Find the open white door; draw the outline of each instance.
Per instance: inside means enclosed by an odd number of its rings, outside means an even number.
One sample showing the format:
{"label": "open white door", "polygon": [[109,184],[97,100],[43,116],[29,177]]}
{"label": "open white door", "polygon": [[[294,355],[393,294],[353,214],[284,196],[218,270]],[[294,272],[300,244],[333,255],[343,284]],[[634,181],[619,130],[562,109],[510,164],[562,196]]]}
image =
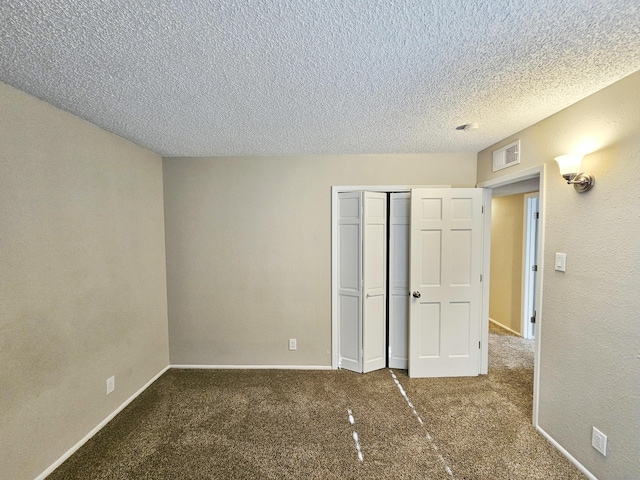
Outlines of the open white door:
{"label": "open white door", "polygon": [[364,373],[386,367],[386,309],[387,287],[386,283],[387,223],[387,202],[385,193],[361,192],[339,193],[338,202],[338,308],[340,335],[339,348],[339,367],[357,372]]}
{"label": "open white door", "polygon": [[408,369],[408,328],[409,288],[409,234],[410,212],[410,193],[391,193],[389,205],[389,312],[389,368]]}
{"label": "open white door", "polygon": [[411,195],[410,257],[410,282],[411,292],[409,314],[409,377],[424,377],[477,376],[480,370],[481,303],[482,229],[482,189],[457,189],[413,189]]}

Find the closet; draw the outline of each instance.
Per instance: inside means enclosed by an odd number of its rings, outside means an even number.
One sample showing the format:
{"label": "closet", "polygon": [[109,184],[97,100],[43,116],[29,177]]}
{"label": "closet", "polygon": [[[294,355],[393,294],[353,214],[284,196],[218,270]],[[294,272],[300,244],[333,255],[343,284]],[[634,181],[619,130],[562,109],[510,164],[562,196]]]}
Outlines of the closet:
{"label": "closet", "polygon": [[410,193],[360,192],[339,193],[338,220],[339,270],[338,296],[340,321],[340,368],[363,373],[389,367],[407,369],[408,281],[409,212]]}
{"label": "closet", "polygon": [[478,375],[480,367],[481,339],[483,229],[482,189],[420,188],[405,192],[357,191],[337,192],[334,213],[336,273],[332,279],[338,332],[338,367],[362,373],[387,367],[409,370],[410,377]]}

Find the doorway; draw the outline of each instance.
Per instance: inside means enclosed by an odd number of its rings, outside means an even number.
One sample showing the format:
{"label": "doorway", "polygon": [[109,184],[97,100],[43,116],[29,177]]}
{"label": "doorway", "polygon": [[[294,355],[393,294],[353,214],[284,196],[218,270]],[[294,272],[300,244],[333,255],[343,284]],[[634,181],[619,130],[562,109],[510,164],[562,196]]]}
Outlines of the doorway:
{"label": "doorway", "polygon": [[338,308],[340,319],[340,352],[339,367],[360,373],[365,373],[387,367],[404,369],[408,367],[408,339],[409,273],[409,224],[410,196],[408,192],[399,193],[373,192],[367,190],[338,193],[338,236]]}
{"label": "doorway", "polygon": [[535,288],[537,272],[537,249],[538,199],[539,181],[537,177],[528,180],[493,189],[491,203],[491,244],[489,317],[491,322],[512,333],[527,339],[534,339],[535,311]]}
{"label": "doorway", "polygon": [[[539,166],[522,170],[513,174],[503,176],[496,179],[481,183],[477,185],[488,190],[488,198],[492,196],[493,190],[500,188],[516,188],[519,183],[527,181],[538,181],[538,223],[536,253],[538,259],[535,280],[535,294],[534,305],[536,313],[535,327],[533,399],[532,424],[538,425],[539,389],[540,344],[543,322],[541,310],[543,292],[544,248],[544,233],[545,225],[544,220],[545,198],[545,164]],[[489,305],[489,284],[485,288],[485,294],[487,309]],[[491,213],[485,220],[485,226],[491,231]],[[485,251],[485,258],[491,258],[490,252]],[[490,249],[491,242],[488,242],[486,248]],[[491,202],[487,203],[491,210]]]}

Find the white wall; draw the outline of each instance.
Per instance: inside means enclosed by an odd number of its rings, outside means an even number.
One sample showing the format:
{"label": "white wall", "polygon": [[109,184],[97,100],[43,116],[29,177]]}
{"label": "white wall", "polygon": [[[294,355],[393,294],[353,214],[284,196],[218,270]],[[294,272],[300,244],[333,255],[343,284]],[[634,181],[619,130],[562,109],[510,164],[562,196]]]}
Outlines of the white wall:
{"label": "white wall", "polygon": [[[541,343],[539,426],[600,480],[640,478],[640,332],[640,284],[638,266],[640,262],[640,188],[640,71],[478,154],[478,178],[481,182],[546,162],[546,209],[543,305],[539,318],[539,339]],[[583,169],[595,175],[596,185],[591,191],[580,195],[562,179],[553,157],[575,152],[587,147],[592,153],[583,160]],[[517,138],[521,138],[521,164],[495,174],[491,172],[491,152]],[[610,444],[608,455],[604,457],[591,447],[592,425],[608,435]],[[554,271],[554,252],[567,253],[567,272],[562,273]]]}
{"label": "white wall", "polygon": [[[18,480],[35,478],[168,364],[168,342],[161,158],[116,136],[8,86],[0,83],[0,336],[0,478]],[[106,397],[105,380],[115,374],[116,390]]]}
{"label": "white wall", "polygon": [[[331,186],[360,185],[450,184],[456,187],[474,186],[476,177],[476,156],[472,154],[436,154],[432,155],[371,155],[355,156],[164,159],[166,231],[170,348],[171,364],[322,366],[331,366]],[[297,338],[297,351],[288,351],[288,338]]]}

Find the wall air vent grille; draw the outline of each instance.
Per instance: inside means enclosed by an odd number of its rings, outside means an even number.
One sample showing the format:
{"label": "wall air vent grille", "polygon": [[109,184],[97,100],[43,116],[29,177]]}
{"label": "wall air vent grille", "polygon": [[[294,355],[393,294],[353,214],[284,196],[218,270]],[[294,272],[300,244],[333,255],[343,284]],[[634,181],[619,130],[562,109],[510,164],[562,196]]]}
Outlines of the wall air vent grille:
{"label": "wall air vent grille", "polygon": [[493,172],[497,171],[520,163],[520,141],[518,140],[493,152]]}

